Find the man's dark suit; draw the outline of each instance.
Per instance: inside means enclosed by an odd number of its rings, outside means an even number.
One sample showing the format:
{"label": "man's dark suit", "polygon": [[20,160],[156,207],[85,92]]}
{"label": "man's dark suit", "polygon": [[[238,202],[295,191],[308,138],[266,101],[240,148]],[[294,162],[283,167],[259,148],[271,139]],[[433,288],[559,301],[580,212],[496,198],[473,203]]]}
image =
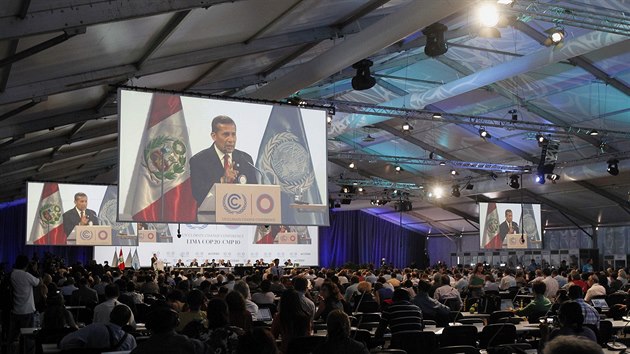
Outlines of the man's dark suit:
{"label": "man's dark suit", "polygon": [[[502,242],[505,242],[505,238],[509,231],[509,227],[507,221],[504,221],[504,222],[500,224],[499,230],[499,234],[501,238]],[[512,221],[512,225],[513,231],[512,233],[520,233],[517,222]]]}
{"label": "man's dark suit", "polygon": [[[213,144],[211,147],[201,151],[194,155],[190,160],[192,193],[198,205],[201,205],[210,190],[215,183],[219,183],[225,172],[223,165],[223,161],[220,160]],[[232,162],[235,166],[234,169],[239,171],[239,176],[245,176],[247,184],[258,184],[256,170],[252,167],[253,163],[252,157],[248,154],[239,150],[232,151]]]}
{"label": "man's dark suit", "polygon": [[[79,225],[81,219],[75,207],[63,213],[63,227],[67,237],[68,237],[75,226]],[[86,209],[85,213],[89,221],[91,221],[93,225],[99,225],[98,216],[97,218],[96,212],[90,209]]]}

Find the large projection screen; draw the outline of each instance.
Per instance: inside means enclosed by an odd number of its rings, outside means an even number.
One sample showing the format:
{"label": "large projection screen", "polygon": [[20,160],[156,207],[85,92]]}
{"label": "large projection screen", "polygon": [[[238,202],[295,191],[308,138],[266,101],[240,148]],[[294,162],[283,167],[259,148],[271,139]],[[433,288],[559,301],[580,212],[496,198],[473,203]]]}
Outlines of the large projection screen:
{"label": "large projection screen", "polygon": [[[112,185],[100,185],[74,184],[51,182],[27,182],[27,212],[26,245],[77,245],[81,246],[100,245],[122,245],[131,246],[138,244],[134,224],[117,222],[117,187]],[[83,207],[75,210],[75,198],[78,194],[77,200],[87,202],[87,208]],[[76,227],[82,224],[86,224],[81,233],[77,234]],[[81,215],[79,209],[84,209],[84,219],[81,223]]]}
{"label": "large projection screen", "polygon": [[[121,90],[119,100],[120,123],[119,220],[159,223],[220,223],[278,225],[307,225],[328,226],[327,190],[326,111],[300,108],[294,106],[258,104],[146,92]],[[218,116],[226,116],[232,119],[236,127],[236,142],[228,134],[230,124],[222,124],[216,134],[212,134],[212,120]],[[249,195],[237,188],[236,184],[261,187],[271,190]],[[221,210],[238,216],[253,213],[247,219],[219,220]],[[214,191],[211,187],[222,183],[231,184],[234,193]],[[229,151],[228,161],[223,161],[221,146]],[[278,217],[268,216],[279,211]],[[277,190],[280,196],[270,193]]]}
{"label": "large projection screen", "polygon": [[[294,263],[306,266],[318,266],[318,228],[313,226],[303,227],[289,227],[285,229],[278,226],[271,226],[267,228],[248,225],[220,225],[198,224],[179,224],[181,238],[177,237],[178,224],[169,224],[164,232],[168,235],[155,239],[145,238],[144,240],[153,242],[140,242],[138,247],[94,247],[94,259],[101,264],[105,261],[113,262],[115,253],[118,258],[121,251],[126,259],[137,250],[140,264],[143,268],[151,265],[150,259],[155,252],[164,265],[174,266],[180,258],[187,266],[195,258],[200,265],[206,260],[218,259],[230,260],[233,265],[244,264],[249,260],[253,261],[263,258],[266,263],[276,258],[280,259],[283,264],[288,258]],[[168,243],[161,242],[161,238],[166,239]]]}
{"label": "large projection screen", "polygon": [[480,249],[542,249],[542,231],[541,208],[541,204],[517,203],[491,203],[479,202],[480,214]]}

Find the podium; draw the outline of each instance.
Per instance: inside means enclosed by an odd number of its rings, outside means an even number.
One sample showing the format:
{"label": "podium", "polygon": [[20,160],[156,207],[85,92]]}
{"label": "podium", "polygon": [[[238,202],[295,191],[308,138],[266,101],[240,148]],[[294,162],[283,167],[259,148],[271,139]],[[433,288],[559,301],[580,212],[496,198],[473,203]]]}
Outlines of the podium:
{"label": "podium", "polygon": [[521,249],[528,248],[528,238],[527,234],[522,234],[518,233],[516,234],[507,234],[505,239],[507,244],[505,248],[512,248]]}
{"label": "podium", "polygon": [[153,243],[157,242],[157,230],[138,230],[138,242],[145,243]]}
{"label": "podium", "polygon": [[86,245],[93,246],[97,245],[110,246],[112,245],[112,229],[110,225],[95,225],[91,226],[87,225],[76,225],[73,231],[75,233],[76,245]]}
{"label": "podium", "polygon": [[198,209],[198,221],[225,224],[280,224],[282,207],[281,202],[281,189],[279,185],[237,184],[216,183],[211,189],[206,197]]}

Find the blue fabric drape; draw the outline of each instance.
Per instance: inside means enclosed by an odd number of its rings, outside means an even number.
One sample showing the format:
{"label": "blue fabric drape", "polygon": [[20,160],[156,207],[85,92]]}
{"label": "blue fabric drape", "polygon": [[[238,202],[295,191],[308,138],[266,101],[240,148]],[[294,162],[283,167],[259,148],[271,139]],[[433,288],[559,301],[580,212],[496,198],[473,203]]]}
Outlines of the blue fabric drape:
{"label": "blue fabric drape", "polygon": [[29,258],[36,253],[41,261],[45,252],[49,252],[58,256],[71,264],[77,261],[79,261],[85,264],[93,258],[93,247],[87,246],[26,246],[26,200],[22,199],[14,202],[0,204],[0,223],[1,227],[0,240],[0,262],[5,263],[5,270],[11,269],[17,256],[21,254],[27,255]]}
{"label": "blue fabric drape", "polygon": [[373,263],[375,266],[379,266],[383,257],[387,263],[392,263],[397,267],[406,267],[413,263],[420,267],[425,267],[425,247],[426,237],[419,233],[413,232],[395,224],[359,210],[352,211],[331,211],[331,222],[330,227],[320,227],[319,248],[319,254],[320,266],[327,267],[339,267],[348,262],[359,264]]}

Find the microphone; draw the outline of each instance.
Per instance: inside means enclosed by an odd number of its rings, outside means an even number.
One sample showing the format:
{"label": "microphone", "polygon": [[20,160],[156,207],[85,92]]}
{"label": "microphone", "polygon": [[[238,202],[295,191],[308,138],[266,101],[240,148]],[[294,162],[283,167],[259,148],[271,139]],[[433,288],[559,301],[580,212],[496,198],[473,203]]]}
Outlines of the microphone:
{"label": "microphone", "polygon": [[[248,161],[246,161],[246,163],[257,171],[261,176],[261,183],[264,184],[265,184],[265,179],[266,175],[258,168],[255,165]],[[271,181],[268,182],[271,184],[275,184],[276,183],[271,183]]]}
{"label": "microphone", "polygon": [[[609,349],[616,351],[626,350],[628,348],[625,344],[617,342],[618,336],[615,334],[613,334],[611,342],[607,342],[606,345]],[[622,316],[622,320],[626,321],[627,322],[624,326],[621,331],[621,333],[625,333],[626,328],[627,328],[630,323],[630,309],[626,314],[625,316]]]}

